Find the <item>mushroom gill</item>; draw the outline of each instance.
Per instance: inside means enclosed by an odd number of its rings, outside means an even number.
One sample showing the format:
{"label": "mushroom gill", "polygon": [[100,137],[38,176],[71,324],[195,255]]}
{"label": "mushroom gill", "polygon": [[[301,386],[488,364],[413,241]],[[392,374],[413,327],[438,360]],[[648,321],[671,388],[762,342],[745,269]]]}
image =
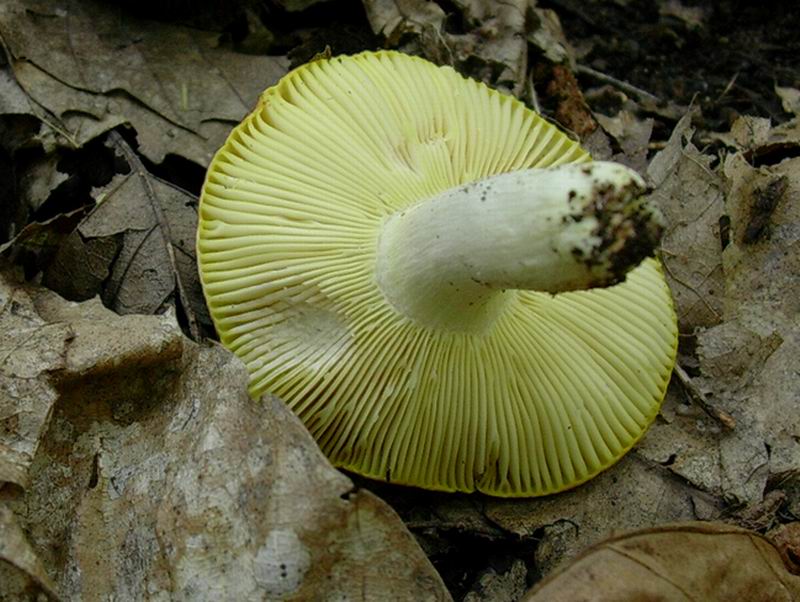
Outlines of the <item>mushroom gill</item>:
{"label": "mushroom gill", "polygon": [[[640,180],[628,170],[603,167],[570,139],[517,100],[427,61],[395,52],[381,51],[317,61],[297,68],[264,93],[257,107],[232,133],[211,163],[201,196],[197,257],[205,295],[220,338],[249,367],[251,395],[276,394],[301,418],[334,465],[374,478],[436,490],[479,491],[498,496],[541,496],[578,485],[615,463],[643,434],[658,412],[676,355],[677,331],[671,297],[658,261],[650,256],[658,228],[657,212],[640,201]],[[424,281],[415,277],[436,249],[442,230],[390,244],[392,226],[427,202],[432,208],[451,191],[465,190],[441,222],[456,237]],[[481,203],[480,193],[491,179],[512,200],[517,179],[534,192],[512,220],[462,210]],[[563,248],[551,243],[546,260],[519,254],[520,272],[507,277],[505,256],[525,247],[524,227],[539,241],[565,240]],[[570,204],[582,185],[602,192],[607,213],[580,213]],[[543,269],[555,275],[575,270],[570,286],[548,288]],[[449,282],[461,274],[491,293],[468,294]],[[622,261],[625,240],[646,241]],[[398,257],[411,257],[411,267],[395,270]],[[498,196],[493,211],[515,204]],[[592,261],[592,248],[607,254]]]}

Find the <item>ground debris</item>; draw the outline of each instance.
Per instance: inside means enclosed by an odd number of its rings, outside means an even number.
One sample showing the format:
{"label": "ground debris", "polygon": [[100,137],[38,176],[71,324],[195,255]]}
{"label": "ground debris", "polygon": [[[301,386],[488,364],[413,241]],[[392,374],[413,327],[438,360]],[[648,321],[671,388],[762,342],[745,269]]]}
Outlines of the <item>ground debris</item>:
{"label": "ground debris", "polygon": [[755,602],[789,602],[800,596],[800,579],[787,570],[775,545],[764,537],[737,527],[712,523],[686,523],[660,527],[613,537],[590,548],[567,567],[549,577],[522,598],[523,602],[557,602],[590,599],[599,602],[626,600],[633,602],[650,600],[699,599],[711,602],[739,599]]}
{"label": "ground debris", "polygon": [[[165,596],[197,600],[271,598],[301,601],[322,590],[345,598],[449,600],[445,588],[414,540],[391,509],[367,491],[356,490],[350,481],[330,466],[304,428],[280,401],[269,397],[258,403],[248,398],[245,368],[219,345],[198,345],[183,337],[173,316],[118,316],[97,302],[69,303],[46,289],[3,282],[7,306],[27,294],[26,311],[41,322],[39,329],[63,328],[61,360],[50,371],[50,388],[42,390],[42,402],[52,406],[39,428],[23,491],[8,503],[11,518],[26,534],[28,545],[5,550],[47,592],[49,587],[64,599],[161,599]],[[51,343],[28,337],[28,347],[45,355]],[[7,459],[0,455],[0,474],[6,474]],[[23,565],[21,553],[32,557]]]}

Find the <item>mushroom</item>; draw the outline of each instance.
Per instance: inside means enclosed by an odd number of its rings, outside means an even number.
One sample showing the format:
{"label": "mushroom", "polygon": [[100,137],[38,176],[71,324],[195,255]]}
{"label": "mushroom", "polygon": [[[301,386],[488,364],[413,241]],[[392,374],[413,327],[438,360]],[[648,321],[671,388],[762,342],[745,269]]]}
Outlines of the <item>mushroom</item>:
{"label": "mushroom", "polygon": [[572,488],[612,465],[639,440],[659,410],[676,356],[677,328],[671,297],[654,250],[662,228],[658,214],[642,196],[646,189],[639,175],[621,165],[593,161],[578,145],[516,99],[421,59],[388,50],[315,61],[295,69],[263,94],[256,108],[233,132],[211,162],[201,196],[198,233],[198,261],[204,292],[221,341],[248,365],[251,395],[277,394],[300,417],[333,464],[368,477],[435,490],[478,492],[499,496],[537,496]]}

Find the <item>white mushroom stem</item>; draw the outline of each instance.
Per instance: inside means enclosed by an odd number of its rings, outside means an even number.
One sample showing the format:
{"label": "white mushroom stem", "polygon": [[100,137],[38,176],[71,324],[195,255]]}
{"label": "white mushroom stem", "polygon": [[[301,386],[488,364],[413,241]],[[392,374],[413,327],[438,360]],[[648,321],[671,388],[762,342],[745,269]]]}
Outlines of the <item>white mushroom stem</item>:
{"label": "white mushroom stem", "polygon": [[553,293],[611,285],[622,280],[627,272],[653,253],[663,228],[660,213],[642,198],[646,186],[639,175],[624,166],[608,162],[595,162],[544,169],[533,169],[502,174],[454,188],[388,218],[378,242],[377,280],[386,298],[397,311],[425,326],[475,330],[490,321],[508,300],[507,289],[526,289]]}

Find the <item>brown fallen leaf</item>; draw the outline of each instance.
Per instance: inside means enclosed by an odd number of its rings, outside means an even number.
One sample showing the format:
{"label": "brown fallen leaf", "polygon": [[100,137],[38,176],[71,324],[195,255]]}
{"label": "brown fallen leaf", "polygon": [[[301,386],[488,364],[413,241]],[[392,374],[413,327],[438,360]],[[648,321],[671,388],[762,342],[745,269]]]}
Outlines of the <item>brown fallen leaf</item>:
{"label": "brown fallen leaf", "polygon": [[[720,407],[732,415],[737,423],[737,435],[721,441],[721,462],[726,495],[747,503],[760,501],[770,474],[798,473],[800,466],[798,459],[800,420],[797,411],[797,376],[800,372],[800,228],[800,205],[794,201],[800,194],[800,159],[791,155],[756,167],[746,160],[747,151],[728,155],[722,167],[727,191],[726,209],[730,219],[730,243],[721,254],[725,285],[724,323],[697,334],[701,376],[698,381],[712,393]],[[752,148],[754,155],[760,154],[757,146]],[[768,132],[759,140],[768,140]]]}
{"label": "brown fallen leaf", "polygon": [[[443,582],[395,513],[372,493],[356,489],[350,480],[331,466],[297,418],[276,398],[253,401],[246,391],[246,368],[220,345],[197,345],[182,335],[172,314],[117,316],[96,300],[73,304],[42,288],[0,281],[15,297],[32,301],[26,306],[40,323],[39,329],[62,327],[70,332],[59,364],[49,373],[59,395],[45,429],[41,429],[25,492],[7,503],[23,541],[13,548],[20,580],[37,578],[40,589],[48,582],[33,569],[45,567],[56,593],[66,600],[217,600],[223,599],[310,600],[323,592],[332,599],[449,601]],[[49,351],[52,341],[28,342],[29,355]],[[8,581],[0,581],[0,600],[15,592]],[[50,391],[33,391],[29,397],[48,402]],[[3,516],[0,512],[0,554],[4,552]]]}
{"label": "brown fallen leaf", "polygon": [[581,139],[587,138],[593,131],[597,129],[598,125],[581,92],[574,74],[567,65],[555,65],[552,69],[552,77],[547,87],[547,95],[552,98],[556,105],[555,114],[557,121]]}
{"label": "brown fallen leaf", "polygon": [[0,502],[0,599],[7,600],[58,600],[52,584],[44,568],[28,542],[13,513],[4,505]]}
{"label": "brown fallen leaf", "polygon": [[596,113],[594,117],[606,133],[615,140],[621,151],[611,156],[610,160],[624,164],[641,173],[645,173],[648,167],[647,154],[654,122],[652,118],[638,119],[630,111],[622,109],[614,117]]}
{"label": "brown fallen leaf", "polygon": [[[770,131],[763,120],[748,118],[734,124],[728,143],[734,148],[713,172],[708,158],[687,143],[675,148],[671,142],[651,167],[652,173],[663,177],[663,206],[668,220],[675,225],[668,229],[663,243],[666,270],[676,298],[682,329],[696,344],[691,384],[713,410],[736,428],[728,431],[693,412],[690,404],[671,405],[669,397],[661,411],[670,424],[656,423],[639,449],[644,456],[664,464],[688,482],[723,499],[741,513],[761,505],[771,488],[786,493],[786,505],[796,509],[800,492],[791,489],[791,476],[799,473],[798,450],[797,375],[800,371],[800,282],[800,206],[792,201],[800,192],[800,160],[796,156],[800,143],[790,123]],[[678,218],[688,208],[693,219]]]}
{"label": "brown fallen leaf", "polygon": [[114,131],[110,135],[110,144],[128,164],[130,172],[116,177],[108,184],[95,192],[98,204],[59,248],[51,265],[45,270],[44,281],[47,286],[73,300],[84,300],[100,293],[106,305],[121,314],[141,313],[146,314],[159,313],[167,306],[176,305],[185,317],[190,335],[199,340],[202,327],[211,328],[197,273],[194,244],[196,223],[196,199],[184,191],[151,175],[124,139]]}
{"label": "brown fallen leaf", "polygon": [[477,0],[456,0],[453,9],[464,25],[465,31],[458,33],[450,33],[445,26],[446,12],[435,2],[424,0],[364,0],[364,6],[373,32],[384,37],[388,46],[401,45],[399,49],[414,54],[420,54],[436,63],[452,65],[464,74],[520,96],[527,82],[527,40],[529,24],[526,19],[530,0],[510,0],[500,3],[489,3]]}
{"label": "brown fallen leaf", "polygon": [[792,87],[783,87],[776,85],[774,87],[775,92],[781,100],[782,107],[785,112],[800,116],[800,89]]}
{"label": "brown fallen leaf", "polygon": [[374,33],[384,36],[390,44],[398,42],[404,35],[411,34],[420,35],[425,28],[441,29],[445,16],[444,11],[434,2],[427,0],[363,0],[364,8],[371,27]]}
{"label": "brown fallen leaf", "polygon": [[781,554],[785,564],[793,574],[800,575],[800,521],[790,523],[781,525],[770,531],[767,535],[774,543]]}
{"label": "brown fallen leaf", "polygon": [[568,566],[552,574],[523,597],[523,602],[620,602],[684,602],[698,600],[705,602],[727,602],[734,600],[753,602],[791,602],[800,598],[800,578],[789,573],[774,545],[761,535],[733,526],[711,523],[683,523],[630,533],[611,538],[587,550]]}
{"label": "brown fallen leaf", "polygon": [[656,187],[652,197],[665,215],[667,226],[662,242],[662,254],[667,278],[676,301],[681,333],[690,333],[699,327],[711,326],[720,322],[724,304],[724,288],[721,256],[726,242],[721,220],[724,213],[723,179],[711,169],[712,157],[701,153],[691,141],[693,131],[690,112],[677,124],[665,148],[656,155],[649,166],[647,174]]}
{"label": "brown fallen leaf", "polygon": [[289,63],[285,58],[239,54],[220,46],[219,34],[136,18],[122,11],[116,2],[52,0],[4,0],[0,5],[0,39],[9,57],[16,80],[33,102],[50,114],[67,143],[75,148],[118,125],[130,123],[137,132],[140,151],[153,162],[160,163],[167,154],[177,154],[205,166],[226,137],[231,125],[238,122],[254,106],[259,93],[285,73]]}
{"label": "brown fallen leaf", "polygon": [[51,324],[41,318],[36,311],[31,297],[11,280],[0,275],[0,367],[0,490],[7,482],[24,489],[29,481],[29,470],[46,429],[57,393],[51,377],[53,372],[63,368],[65,351],[71,332],[66,324]]}

